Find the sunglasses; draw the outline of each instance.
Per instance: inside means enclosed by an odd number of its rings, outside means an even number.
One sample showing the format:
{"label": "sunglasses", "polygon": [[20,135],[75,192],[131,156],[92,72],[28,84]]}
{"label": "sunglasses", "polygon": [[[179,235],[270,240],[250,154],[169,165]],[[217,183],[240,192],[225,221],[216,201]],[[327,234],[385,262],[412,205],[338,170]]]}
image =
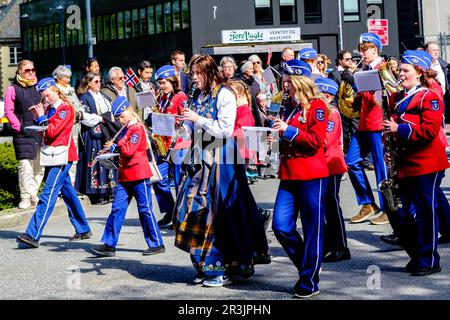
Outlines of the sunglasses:
{"label": "sunglasses", "polygon": [[320,64],[324,64],[324,61],[318,61],[315,63]]}
{"label": "sunglasses", "polygon": [[346,58],[342,60],[346,61],[351,61],[353,59],[351,58]]}
{"label": "sunglasses", "polygon": [[92,82],[96,84],[101,83],[101,81],[100,80],[96,80]]}
{"label": "sunglasses", "polygon": [[253,64],[261,64],[261,61],[255,61],[257,62],[253,62]]}
{"label": "sunglasses", "polygon": [[116,77],[113,79],[126,80],[126,77],[124,76],[122,77]]}
{"label": "sunglasses", "polygon": [[35,69],[33,68],[31,69],[25,69],[24,72],[27,73],[35,73]]}

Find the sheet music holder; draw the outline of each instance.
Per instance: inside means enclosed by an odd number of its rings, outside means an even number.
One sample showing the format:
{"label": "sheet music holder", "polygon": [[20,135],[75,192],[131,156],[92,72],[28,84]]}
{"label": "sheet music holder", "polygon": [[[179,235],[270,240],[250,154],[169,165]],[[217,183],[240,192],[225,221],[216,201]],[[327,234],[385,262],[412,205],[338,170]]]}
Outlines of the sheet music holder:
{"label": "sheet music holder", "polygon": [[248,150],[257,151],[261,153],[266,153],[267,149],[267,138],[268,134],[276,135],[279,132],[275,130],[267,127],[258,127],[244,126],[242,127],[244,134],[245,144]]}
{"label": "sheet music holder", "polygon": [[99,162],[105,168],[110,170],[117,169],[117,167],[112,160],[113,160],[113,158],[118,156],[121,154],[117,153],[103,153],[105,154],[101,154],[96,157],[90,166],[91,167],[93,167],[96,162]]}
{"label": "sheet music holder", "polygon": [[177,132],[175,128],[175,117],[173,114],[153,113],[152,114],[152,130],[153,134],[164,136],[173,137],[177,135]]}
{"label": "sheet music holder", "polygon": [[155,97],[153,93],[151,91],[149,92],[142,92],[135,94],[135,96],[138,108],[140,109],[144,109],[147,107],[154,107],[154,106],[156,103]]}
{"label": "sheet music holder", "polygon": [[354,78],[356,86],[358,90],[358,92],[379,91],[383,90],[383,84],[382,86],[380,75],[378,70],[369,70],[367,71],[361,71],[354,73]]}
{"label": "sheet music holder", "polygon": [[25,130],[36,131],[44,131],[49,127],[47,126],[43,126],[31,125],[33,126],[28,126],[24,128]]}

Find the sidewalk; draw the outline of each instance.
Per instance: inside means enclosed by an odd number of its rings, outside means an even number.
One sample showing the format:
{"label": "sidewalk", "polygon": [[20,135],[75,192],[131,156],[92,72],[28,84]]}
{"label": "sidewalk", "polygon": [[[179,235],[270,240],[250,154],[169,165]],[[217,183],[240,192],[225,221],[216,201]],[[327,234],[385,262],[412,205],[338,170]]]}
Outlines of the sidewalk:
{"label": "sidewalk", "polygon": [[[32,206],[27,209],[22,209],[14,208],[6,210],[0,211],[0,229],[18,226],[27,224],[31,218],[35,211],[36,206]],[[54,210],[52,216],[63,214],[67,214],[67,209],[65,203],[60,197],[57,202]],[[83,207],[86,211],[91,205],[89,199],[85,196],[80,196],[79,198]]]}

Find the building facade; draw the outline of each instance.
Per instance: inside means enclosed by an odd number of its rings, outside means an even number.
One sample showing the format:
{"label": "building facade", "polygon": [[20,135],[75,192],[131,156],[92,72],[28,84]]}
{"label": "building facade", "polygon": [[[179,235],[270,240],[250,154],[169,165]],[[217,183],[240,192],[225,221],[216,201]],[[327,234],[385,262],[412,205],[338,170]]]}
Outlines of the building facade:
{"label": "building facade", "polygon": [[[352,51],[356,49],[360,33],[368,31],[367,19],[387,19],[388,25],[386,32],[388,44],[383,51],[384,56],[398,56],[401,51],[399,37],[397,4],[404,1],[370,0],[208,0],[92,0],[91,5],[92,31],[95,39],[94,56],[99,58],[104,73],[113,65],[134,67],[141,59],[148,59],[158,66],[169,62],[170,50],[179,49],[185,52],[188,60],[193,53],[212,52],[219,59],[220,54],[215,52],[232,53],[239,60],[247,57],[259,45],[259,52],[264,60],[269,48],[273,53],[273,65],[278,62],[281,49],[286,46],[290,46],[297,50],[303,46],[312,46],[334,60],[337,51],[343,48]],[[20,9],[23,53],[23,57],[34,60],[40,74],[49,74],[57,64],[70,64],[73,70],[80,70],[82,64],[88,56],[87,26],[85,0],[36,0],[23,3]],[[297,33],[293,39],[268,41],[262,38],[250,43],[224,44],[223,34],[243,31],[249,34],[262,34],[269,29],[274,33]],[[241,51],[232,51],[229,46],[240,47]]]}

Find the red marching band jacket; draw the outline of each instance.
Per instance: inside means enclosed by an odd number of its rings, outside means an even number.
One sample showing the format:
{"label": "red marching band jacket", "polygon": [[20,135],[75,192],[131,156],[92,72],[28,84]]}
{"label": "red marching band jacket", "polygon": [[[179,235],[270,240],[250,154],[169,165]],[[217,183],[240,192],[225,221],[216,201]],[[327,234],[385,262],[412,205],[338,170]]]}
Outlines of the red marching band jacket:
{"label": "red marching band jacket", "polygon": [[287,118],[288,129],[283,134],[283,138],[281,142],[281,158],[278,176],[280,180],[310,180],[328,177],[329,173],[325,153],[324,146],[328,121],[328,111],[324,102],[319,99],[314,99],[310,101],[310,107],[307,111],[302,107],[294,109],[291,115],[285,114]]}
{"label": "red marching band jacket", "polygon": [[[361,106],[360,119],[358,129],[360,131],[379,131],[383,130],[382,122],[383,120],[383,115],[381,101],[378,104],[375,98],[375,94],[370,92],[362,92],[357,94],[361,99]],[[373,68],[379,70],[385,63],[385,60],[382,60]]]}
{"label": "red marching band jacket", "polygon": [[119,166],[119,181],[126,182],[141,180],[150,178],[153,174],[150,168],[146,150],[147,150],[147,138],[144,125],[134,121],[127,125],[127,130],[123,137],[118,141],[117,145],[120,149]]}
{"label": "red marching band jacket", "polygon": [[328,166],[330,176],[342,174],[348,171],[348,167],[345,161],[343,150],[343,138],[341,118],[339,112],[336,108],[332,108],[328,116],[328,121],[325,144],[326,148],[326,152],[325,154]]}
{"label": "red marching band jacket", "polygon": [[423,175],[444,170],[450,166],[446,156],[445,147],[439,136],[442,126],[443,113],[444,109],[442,101],[437,93],[427,88],[426,90],[415,93],[411,100],[403,110],[400,109],[400,105],[396,107],[396,101],[400,102],[404,95],[404,91],[396,93],[390,98],[390,108],[393,113],[392,117],[399,125],[396,137],[399,149],[398,154],[398,175],[400,178],[405,177]]}
{"label": "red marching band jacket", "polygon": [[55,114],[48,118],[48,126],[44,134],[44,139],[43,144],[49,146],[67,146],[69,143],[70,138],[70,143],[68,155],[68,162],[78,161],[78,156],[77,152],[72,136],[72,131],[74,123],[74,109],[71,105],[61,100],[61,105],[58,101],[54,106],[56,110]]}

